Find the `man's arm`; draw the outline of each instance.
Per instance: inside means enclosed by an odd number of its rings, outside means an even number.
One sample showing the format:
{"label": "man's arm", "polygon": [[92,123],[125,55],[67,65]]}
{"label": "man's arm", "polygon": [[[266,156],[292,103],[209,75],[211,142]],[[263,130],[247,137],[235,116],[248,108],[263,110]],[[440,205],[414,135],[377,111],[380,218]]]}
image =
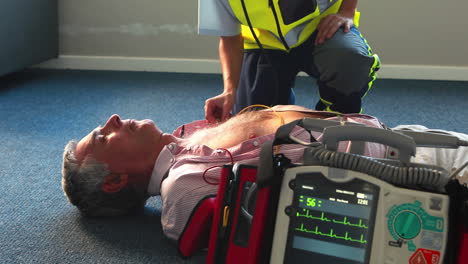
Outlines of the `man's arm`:
{"label": "man's arm", "polygon": [[317,28],[318,32],[315,42],[316,45],[320,45],[326,40],[331,38],[340,27],[343,27],[344,32],[347,33],[354,24],[354,17],[357,6],[358,0],[343,0],[339,10],[337,14],[333,14],[322,18]]}
{"label": "man's arm", "polygon": [[215,122],[218,120],[223,121],[229,118],[229,114],[234,104],[235,104],[237,88],[239,82],[243,55],[243,39],[241,34],[233,36],[221,36],[219,44],[219,55],[223,77],[224,89],[222,94],[206,100],[205,105],[205,118],[210,122]]}

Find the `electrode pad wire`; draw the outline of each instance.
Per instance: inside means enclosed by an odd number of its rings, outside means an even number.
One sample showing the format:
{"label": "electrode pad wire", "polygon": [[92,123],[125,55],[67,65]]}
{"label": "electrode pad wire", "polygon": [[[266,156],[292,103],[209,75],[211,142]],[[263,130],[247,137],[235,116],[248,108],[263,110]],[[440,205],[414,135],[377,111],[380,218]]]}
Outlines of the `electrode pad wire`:
{"label": "electrode pad wire", "polygon": [[[223,165],[216,165],[208,168],[204,171],[202,177],[205,182],[211,185],[217,185],[219,184],[219,180],[218,182],[211,182],[207,180],[206,174],[209,170],[220,167],[223,167]],[[231,164],[233,167],[234,163],[234,160],[232,155],[229,150],[228,150],[224,148],[220,148],[216,149],[218,151],[222,150],[223,151],[229,155]]]}
{"label": "electrode pad wire", "polygon": [[455,179],[460,172],[465,168],[468,167],[468,162],[465,163],[459,168],[451,174],[449,178],[451,179]]}
{"label": "electrode pad wire", "polygon": [[271,107],[265,105],[259,104],[256,104],[248,106],[241,110],[238,114],[242,114],[243,113],[247,110],[256,107],[262,107],[271,110],[280,120],[280,124],[283,125],[284,125],[284,118],[276,111]]}

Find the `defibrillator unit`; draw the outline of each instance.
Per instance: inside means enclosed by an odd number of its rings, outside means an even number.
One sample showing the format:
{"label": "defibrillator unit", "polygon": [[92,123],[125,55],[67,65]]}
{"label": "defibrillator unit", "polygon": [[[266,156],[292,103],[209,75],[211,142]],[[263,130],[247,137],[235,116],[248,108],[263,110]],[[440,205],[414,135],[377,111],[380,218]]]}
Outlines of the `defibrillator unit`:
{"label": "defibrillator unit", "polygon": [[[304,118],[279,128],[274,141],[263,144],[258,166],[244,165],[225,166],[222,170],[210,234],[207,263],[255,263],[374,264],[468,264],[468,188],[450,177],[448,171],[434,165],[413,163],[409,160],[415,154],[416,146],[440,145],[453,148],[452,138],[434,134],[398,133],[390,130],[318,120]],[[283,154],[274,152],[274,146],[282,144],[301,144],[305,146],[303,164],[292,164]],[[311,131],[323,131],[323,142],[303,142],[290,136],[290,132],[297,125]],[[388,146],[387,158],[382,159],[364,156],[358,153],[364,151],[362,142],[375,142]],[[352,141],[349,153],[337,152],[337,146],[340,141]]]}
{"label": "defibrillator unit", "polygon": [[286,170],[283,180],[276,218],[276,224],[270,263],[307,263],[311,260],[316,264],[335,263],[357,264],[380,263],[440,263],[444,256],[448,233],[447,224],[449,204],[449,198],[445,195],[399,188],[386,182],[362,173],[340,169],[320,166],[301,166]]}

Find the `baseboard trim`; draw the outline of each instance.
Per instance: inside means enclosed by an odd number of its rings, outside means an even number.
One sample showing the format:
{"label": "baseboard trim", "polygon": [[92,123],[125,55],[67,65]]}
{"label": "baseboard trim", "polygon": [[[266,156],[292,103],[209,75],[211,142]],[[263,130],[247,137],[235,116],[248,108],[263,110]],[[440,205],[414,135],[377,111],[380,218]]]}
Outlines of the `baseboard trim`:
{"label": "baseboard trim", "polygon": [[[221,73],[219,61],[211,59],[185,59],[163,58],[125,57],[103,56],[81,56],[63,55],[55,59],[53,59],[35,66],[39,68],[50,69],[98,70],[133,71],[168,72],[197,73],[213,73],[217,74]],[[421,65],[390,65],[384,64],[378,73],[379,78],[392,79],[438,80],[468,81],[468,67]]]}

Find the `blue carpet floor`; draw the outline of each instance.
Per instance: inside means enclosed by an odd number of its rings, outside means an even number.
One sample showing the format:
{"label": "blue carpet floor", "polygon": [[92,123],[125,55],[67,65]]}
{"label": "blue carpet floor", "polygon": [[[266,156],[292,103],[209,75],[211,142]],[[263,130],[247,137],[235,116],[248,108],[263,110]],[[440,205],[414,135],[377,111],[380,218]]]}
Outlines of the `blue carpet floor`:
{"label": "blue carpet floor", "polygon": [[[72,138],[80,139],[96,126],[104,123],[111,114],[117,113],[123,118],[152,118],[163,131],[170,132],[180,125],[204,117],[203,106],[206,98],[216,95],[222,88],[221,75],[169,73],[45,70],[34,69],[12,74],[0,78],[0,263],[204,263],[203,253],[189,260],[181,259],[173,245],[163,236],[160,223],[160,201],[157,197],[151,198],[143,215],[127,217],[96,219],[83,218],[74,207],[68,203],[62,192],[60,184],[61,157],[64,145]],[[378,117],[389,126],[401,124],[420,124],[433,128],[438,128],[468,133],[468,82],[396,80],[378,80],[364,101],[364,112]],[[297,104],[313,108],[318,97],[312,80],[302,77],[296,81]]]}

